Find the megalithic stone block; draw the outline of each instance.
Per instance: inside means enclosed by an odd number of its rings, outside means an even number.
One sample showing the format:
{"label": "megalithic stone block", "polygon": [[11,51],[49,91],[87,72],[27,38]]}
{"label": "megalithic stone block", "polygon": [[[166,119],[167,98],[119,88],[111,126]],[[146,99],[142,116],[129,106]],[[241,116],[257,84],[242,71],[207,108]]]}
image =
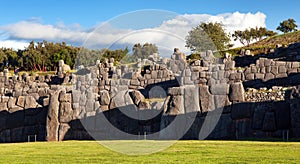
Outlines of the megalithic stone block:
{"label": "megalithic stone block", "polygon": [[49,105],[47,118],[46,125],[46,134],[47,132],[46,139],[48,141],[58,141],[58,137],[59,123],[59,105],[60,107],[59,98],[60,90],[58,90],[54,92],[50,95],[50,105]]}

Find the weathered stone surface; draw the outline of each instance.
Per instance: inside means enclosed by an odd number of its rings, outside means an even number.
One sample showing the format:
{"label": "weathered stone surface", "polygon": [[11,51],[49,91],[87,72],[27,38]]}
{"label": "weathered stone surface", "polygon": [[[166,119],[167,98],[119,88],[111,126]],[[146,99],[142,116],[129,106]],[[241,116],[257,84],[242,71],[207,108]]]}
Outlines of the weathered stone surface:
{"label": "weathered stone surface", "polygon": [[225,64],[225,70],[233,70],[235,67],[235,61],[227,61]]}
{"label": "weathered stone surface", "polygon": [[61,92],[59,97],[59,101],[62,102],[71,102],[72,98],[72,97],[71,93]]}
{"label": "weathered stone surface", "polygon": [[133,80],[131,80],[130,83],[131,85],[138,86],[140,85],[140,81],[137,79]]}
{"label": "weathered stone surface", "polygon": [[287,73],[282,73],[275,75],[275,78],[284,78],[288,76]]}
{"label": "weathered stone surface", "polygon": [[109,105],[110,101],[110,96],[108,91],[106,90],[102,90],[104,91],[100,91],[99,95],[100,95],[99,99],[100,97],[100,104],[103,105]]}
{"label": "weathered stone surface", "polygon": [[68,138],[67,134],[70,128],[70,126],[68,124],[64,123],[62,124],[60,124],[58,134],[59,134],[58,139],[60,141],[64,141],[62,140],[68,139]]}
{"label": "weathered stone surface", "polygon": [[265,59],[264,62],[264,66],[267,67],[271,66],[271,61],[273,61],[269,59]]}
{"label": "weathered stone surface", "polygon": [[5,103],[1,102],[0,105],[0,111],[2,111],[6,110],[7,111],[8,110],[7,103]]}
{"label": "weathered stone surface", "polygon": [[99,108],[102,109],[100,110],[104,112],[109,110],[109,106],[107,105],[103,105]]}
{"label": "weathered stone surface", "polygon": [[201,109],[202,113],[210,111],[213,111],[215,108],[213,95],[210,94],[208,86],[200,86],[199,89],[200,101]]}
{"label": "weathered stone surface", "polygon": [[38,104],[37,103],[35,98],[31,96],[26,96],[25,101],[25,108],[24,106],[25,109],[36,108]]}
{"label": "weathered stone surface", "polygon": [[2,104],[3,103],[7,103],[9,101],[9,97],[7,96],[2,96],[1,99]]}
{"label": "weathered stone surface", "polygon": [[59,121],[58,119],[59,115],[59,102],[58,100],[60,91],[58,90],[51,94],[50,95],[50,106],[49,104],[46,126],[47,133],[46,140],[49,141],[58,141],[58,137]]}
{"label": "weathered stone surface", "polygon": [[95,96],[96,97],[94,92],[93,89],[94,88],[89,88],[86,92],[86,98],[89,100],[95,100]]}
{"label": "weathered stone surface", "polygon": [[229,76],[230,81],[231,80],[235,80],[237,81],[241,80],[242,77],[241,73],[231,73]]}
{"label": "weathered stone surface", "polygon": [[67,123],[72,120],[72,113],[73,115],[72,107],[70,102],[62,102],[61,104],[60,102],[59,117],[59,121],[63,123]]}
{"label": "weathered stone surface", "polygon": [[287,71],[286,67],[284,66],[279,66],[278,72],[279,74],[282,73],[286,73]]}
{"label": "weathered stone surface", "polygon": [[276,125],[275,116],[274,112],[269,112],[265,113],[263,124],[262,130],[265,131],[275,131],[276,129]]}
{"label": "weathered stone surface", "polygon": [[171,95],[175,96],[178,95],[183,95],[184,93],[184,88],[182,87],[173,87],[168,89],[168,94]]}
{"label": "weathered stone surface", "polygon": [[246,74],[245,77],[246,80],[254,80],[255,79],[254,76],[255,78],[254,73],[249,73],[251,74]]}
{"label": "weathered stone surface", "polygon": [[85,106],[86,112],[91,112],[95,110],[94,105],[95,101],[93,100],[88,99]]}
{"label": "weathered stone surface", "polygon": [[274,75],[278,74],[278,66],[271,66],[271,73],[275,74]]}
{"label": "weathered stone surface", "polygon": [[222,83],[224,84],[216,84],[211,86],[210,88],[210,92],[214,95],[225,95],[229,93],[229,85],[227,84]]}
{"label": "weathered stone surface", "polygon": [[255,73],[255,79],[264,79],[265,74],[259,73]]}
{"label": "weathered stone surface", "polygon": [[258,71],[257,67],[255,66],[251,66],[251,72],[253,73],[257,73]]}
{"label": "weathered stone surface", "polygon": [[244,102],[245,100],[244,96],[245,92],[244,89],[243,84],[239,82],[240,83],[235,83],[230,85],[230,101],[240,102]]}
{"label": "weathered stone surface", "polygon": [[152,71],[151,73],[151,77],[152,79],[156,79],[157,77],[157,71]]}
{"label": "weathered stone surface", "polygon": [[111,98],[111,102],[109,106],[109,109],[116,109],[114,108],[122,109],[133,108],[135,110],[137,109],[135,105],[134,104],[133,99],[132,101],[130,94],[129,96],[129,91],[125,90],[118,92],[115,96]]}
{"label": "weathered stone surface", "polygon": [[85,106],[86,104],[87,98],[85,94],[81,94],[80,97],[80,101],[79,102],[80,106]]}
{"label": "weathered stone surface", "polygon": [[184,89],[184,107],[185,113],[196,112],[200,112],[200,108],[199,104],[200,106],[199,97],[199,88],[196,86],[192,85],[190,86],[185,86]]}
{"label": "weathered stone surface", "polygon": [[169,107],[166,113],[170,115],[173,115],[184,114],[185,110],[184,112],[184,103],[183,96],[177,95],[179,96],[171,96],[170,98]]}
{"label": "weathered stone surface", "polygon": [[145,99],[144,95],[139,91],[137,90],[133,90],[131,93],[132,99],[135,105],[139,105],[139,103],[144,101]]}
{"label": "weathered stone surface", "polygon": [[9,109],[10,114],[11,113],[16,112],[22,110],[23,110],[23,108],[18,106],[15,106]]}
{"label": "weathered stone surface", "polygon": [[14,97],[10,97],[8,102],[7,105],[9,109],[10,109],[14,107],[15,107],[16,102],[16,98]]}
{"label": "weathered stone surface", "polygon": [[214,95],[214,101],[215,109],[218,110],[223,110],[226,105],[228,96],[226,95]]}
{"label": "weathered stone surface", "polygon": [[151,109],[151,107],[149,103],[150,102],[148,102],[142,101],[144,102],[139,102],[138,106],[139,110],[142,110]]}
{"label": "weathered stone surface", "polygon": [[267,81],[275,78],[274,74],[270,73],[266,73],[265,77],[265,81]]}
{"label": "weathered stone surface", "polygon": [[292,66],[290,67],[295,68],[299,68],[300,66],[299,62],[292,62]]}

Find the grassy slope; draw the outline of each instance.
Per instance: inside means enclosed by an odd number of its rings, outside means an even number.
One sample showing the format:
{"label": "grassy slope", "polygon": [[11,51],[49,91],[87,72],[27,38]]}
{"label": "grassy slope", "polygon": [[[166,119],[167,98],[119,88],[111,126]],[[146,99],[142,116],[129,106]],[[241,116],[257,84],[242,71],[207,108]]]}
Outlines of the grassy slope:
{"label": "grassy slope", "polygon": [[234,56],[238,55],[241,49],[249,49],[254,54],[258,54],[265,53],[269,52],[270,49],[274,49],[275,48],[277,44],[286,45],[288,45],[296,42],[300,42],[300,31],[295,31],[297,32],[286,33],[288,34],[283,34],[275,36],[268,38],[262,40],[249,45],[250,46],[241,47],[228,50],[224,51],[230,53]]}
{"label": "grassy slope", "polygon": [[[169,148],[161,152],[148,155],[144,155],[140,156],[134,155],[129,156],[111,151],[98,144],[97,142],[89,141],[68,141],[66,142],[52,142],[5,144],[0,144],[0,163],[241,163],[295,163],[300,163],[300,143],[266,142],[228,141],[180,141]],[[125,141],[129,143],[134,141]],[[148,141],[151,142],[158,142],[156,141]]]}
{"label": "grassy slope", "polygon": [[299,42],[300,42],[300,31],[295,31],[297,32],[286,33],[288,34],[283,34],[279,35],[264,39],[258,42],[251,44],[250,47],[261,46],[275,46],[277,44],[287,45],[292,43]]}

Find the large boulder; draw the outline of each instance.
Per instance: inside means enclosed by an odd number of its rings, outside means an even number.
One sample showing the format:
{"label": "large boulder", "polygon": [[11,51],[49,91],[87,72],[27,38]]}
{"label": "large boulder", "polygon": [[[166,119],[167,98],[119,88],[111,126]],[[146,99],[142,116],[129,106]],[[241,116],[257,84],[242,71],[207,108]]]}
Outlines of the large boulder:
{"label": "large boulder", "polygon": [[46,125],[47,134],[46,139],[48,141],[58,141],[58,136],[59,122],[58,118],[59,112],[59,96],[60,90],[59,90],[50,94],[50,102],[48,110],[47,120]]}
{"label": "large boulder", "polygon": [[73,112],[72,107],[70,102],[64,102],[60,103],[59,121],[65,123],[67,123],[72,120],[73,114]]}
{"label": "large boulder", "polygon": [[182,87],[173,87],[168,89],[168,94],[171,95],[175,96],[179,95],[183,95],[184,93],[184,88]]}
{"label": "large boulder", "polygon": [[134,104],[138,106],[141,101],[142,103],[145,99],[144,95],[139,91],[137,90],[133,90],[131,93],[132,99],[134,103]]}
{"label": "large boulder", "polygon": [[230,101],[240,102],[244,102],[245,100],[244,96],[245,94],[244,88],[242,83],[240,81],[239,83],[235,83],[230,85]]}
{"label": "large boulder", "polygon": [[25,101],[25,109],[32,109],[37,107],[38,103],[37,103],[35,98],[32,96],[26,96]]}
{"label": "large boulder", "polygon": [[17,101],[17,105],[21,107],[25,107],[25,96],[19,96]]}
{"label": "large boulder", "polygon": [[173,115],[184,114],[185,110],[184,112],[184,101],[183,96],[171,96],[170,99],[169,106],[166,113],[170,115]]}
{"label": "large boulder", "polygon": [[200,108],[199,95],[199,88],[193,85],[189,86],[185,86],[184,89],[184,107],[185,113],[196,112],[200,112]]}
{"label": "large boulder", "polygon": [[212,94],[210,94],[209,89],[209,87],[207,86],[200,86],[199,89],[200,95],[199,93],[200,97],[200,101],[201,109],[202,113],[210,111],[213,111],[215,108],[214,102],[214,98]]}
{"label": "large boulder", "polygon": [[131,98],[131,97],[128,90],[123,90],[115,94],[114,97],[111,98],[111,102],[109,106],[109,109],[114,109],[116,108],[121,110],[122,109],[132,109],[137,110],[137,109],[132,99]]}
{"label": "large boulder", "polygon": [[210,87],[210,92],[214,95],[225,95],[229,93],[229,85],[225,83],[220,83],[222,84],[215,84]]}
{"label": "large boulder", "polygon": [[59,129],[59,135],[58,140],[60,141],[64,141],[62,140],[68,139],[68,132],[70,128],[70,126],[69,125],[64,123],[65,124],[60,124]]}
{"label": "large boulder", "polygon": [[99,92],[100,96],[100,104],[103,105],[109,105],[110,101],[110,96],[108,91],[107,90],[103,90]]}

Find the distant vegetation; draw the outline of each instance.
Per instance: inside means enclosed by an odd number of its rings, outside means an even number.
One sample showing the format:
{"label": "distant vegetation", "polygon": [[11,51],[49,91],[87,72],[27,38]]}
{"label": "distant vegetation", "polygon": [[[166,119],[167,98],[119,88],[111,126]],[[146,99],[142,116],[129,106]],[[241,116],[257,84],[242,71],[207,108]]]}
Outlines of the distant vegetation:
{"label": "distant vegetation", "polygon": [[[202,47],[206,45],[205,44],[203,40],[207,40],[206,36],[197,31],[207,31],[209,32],[214,31],[215,35],[209,35],[216,46],[217,46],[219,53],[215,53],[220,57],[223,56],[226,52],[231,53],[234,57],[240,54],[241,49],[251,50],[252,54],[257,54],[268,53],[271,49],[275,49],[277,44],[286,45],[297,42],[300,42],[300,32],[297,31],[297,26],[295,20],[290,18],[281,22],[277,28],[277,30],[282,32],[285,34],[279,34],[279,35],[275,32],[271,30],[266,29],[265,27],[259,27],[246,29],[242,31],[240,30],[235,31],[231,36],[235,41],[239,41],[244,47],[232,48],[229,47],[233,46],[224,41],[227,36],[227,34],[221,29],[223,25],[219,24],[215,25],[212,23],[202,23],[190,31],[186,41],[186,47],[190,48],[194,52],[186,58],[194,60],[199,59],[199,51],[204,50]],[[210,27],[209,31],[202,27]]]}
{"label": "distant vegetation", "polygon": [[210,22],[211,23],[202,23],[197,26],[191,30],[186,38],[186,47],[190,48],[191,50],[195,52],[199,52],[209,50],[214,50],[212,51],[219,50],[224,50],[230,47],[230,38],[228,34],[224,31],[222,24],[218,23],[214,23]]}
{"label": "distant vegetation", "polygon": [[299,26],[296,25],[296,21],[293,19],[287,19],[289,20],[285,20],[282,22],[280,24],[277,28],[277,30],[278,30],[284,33],[288,33],[290,32],[297,31],[297,27]]}
{"label": "distant vegetation", "polygon": [[0,48],[0,65],[2,68],[7,68],[11,69],[20,68],[20,70],[29,71],[55,71],[57,68],[57,64],[59,60],[62,60],[72,68],[79,65],[83,65],[87,66],[95,64],[96,60],[102,60],[105,58],[114,58],[116,63],[121,60],[124,62],[131,62],[142,56],[149,56],[150,54],[157,53],[158,49],[155,44],[146,43],[142,45],[138,43],[133,48],[133,55],[129,55],[129,50],[127,47],[124,49],[111,50],[107,49],[95,50],[90,50],[86,48],[81,47],[76,47],[68,45],[64,42],[60,43],[56,43],[44,41],[35,43],[33,40],[24,50],[15,50],[8,48]]}
{"label": "distant vegetation", "polygon": [[259,41],[263,39],[268,37],[275,36],[277,33],[267,29],[263,27],[255,27],[257,28],[253,28],[247,29],[243,31],[238,30],[233,33],[235,34],[232,34],[232,38],[233,37],[235,41],[237,40],[245,46],[250,46],[248,45],[252,42],[250,41]]}

